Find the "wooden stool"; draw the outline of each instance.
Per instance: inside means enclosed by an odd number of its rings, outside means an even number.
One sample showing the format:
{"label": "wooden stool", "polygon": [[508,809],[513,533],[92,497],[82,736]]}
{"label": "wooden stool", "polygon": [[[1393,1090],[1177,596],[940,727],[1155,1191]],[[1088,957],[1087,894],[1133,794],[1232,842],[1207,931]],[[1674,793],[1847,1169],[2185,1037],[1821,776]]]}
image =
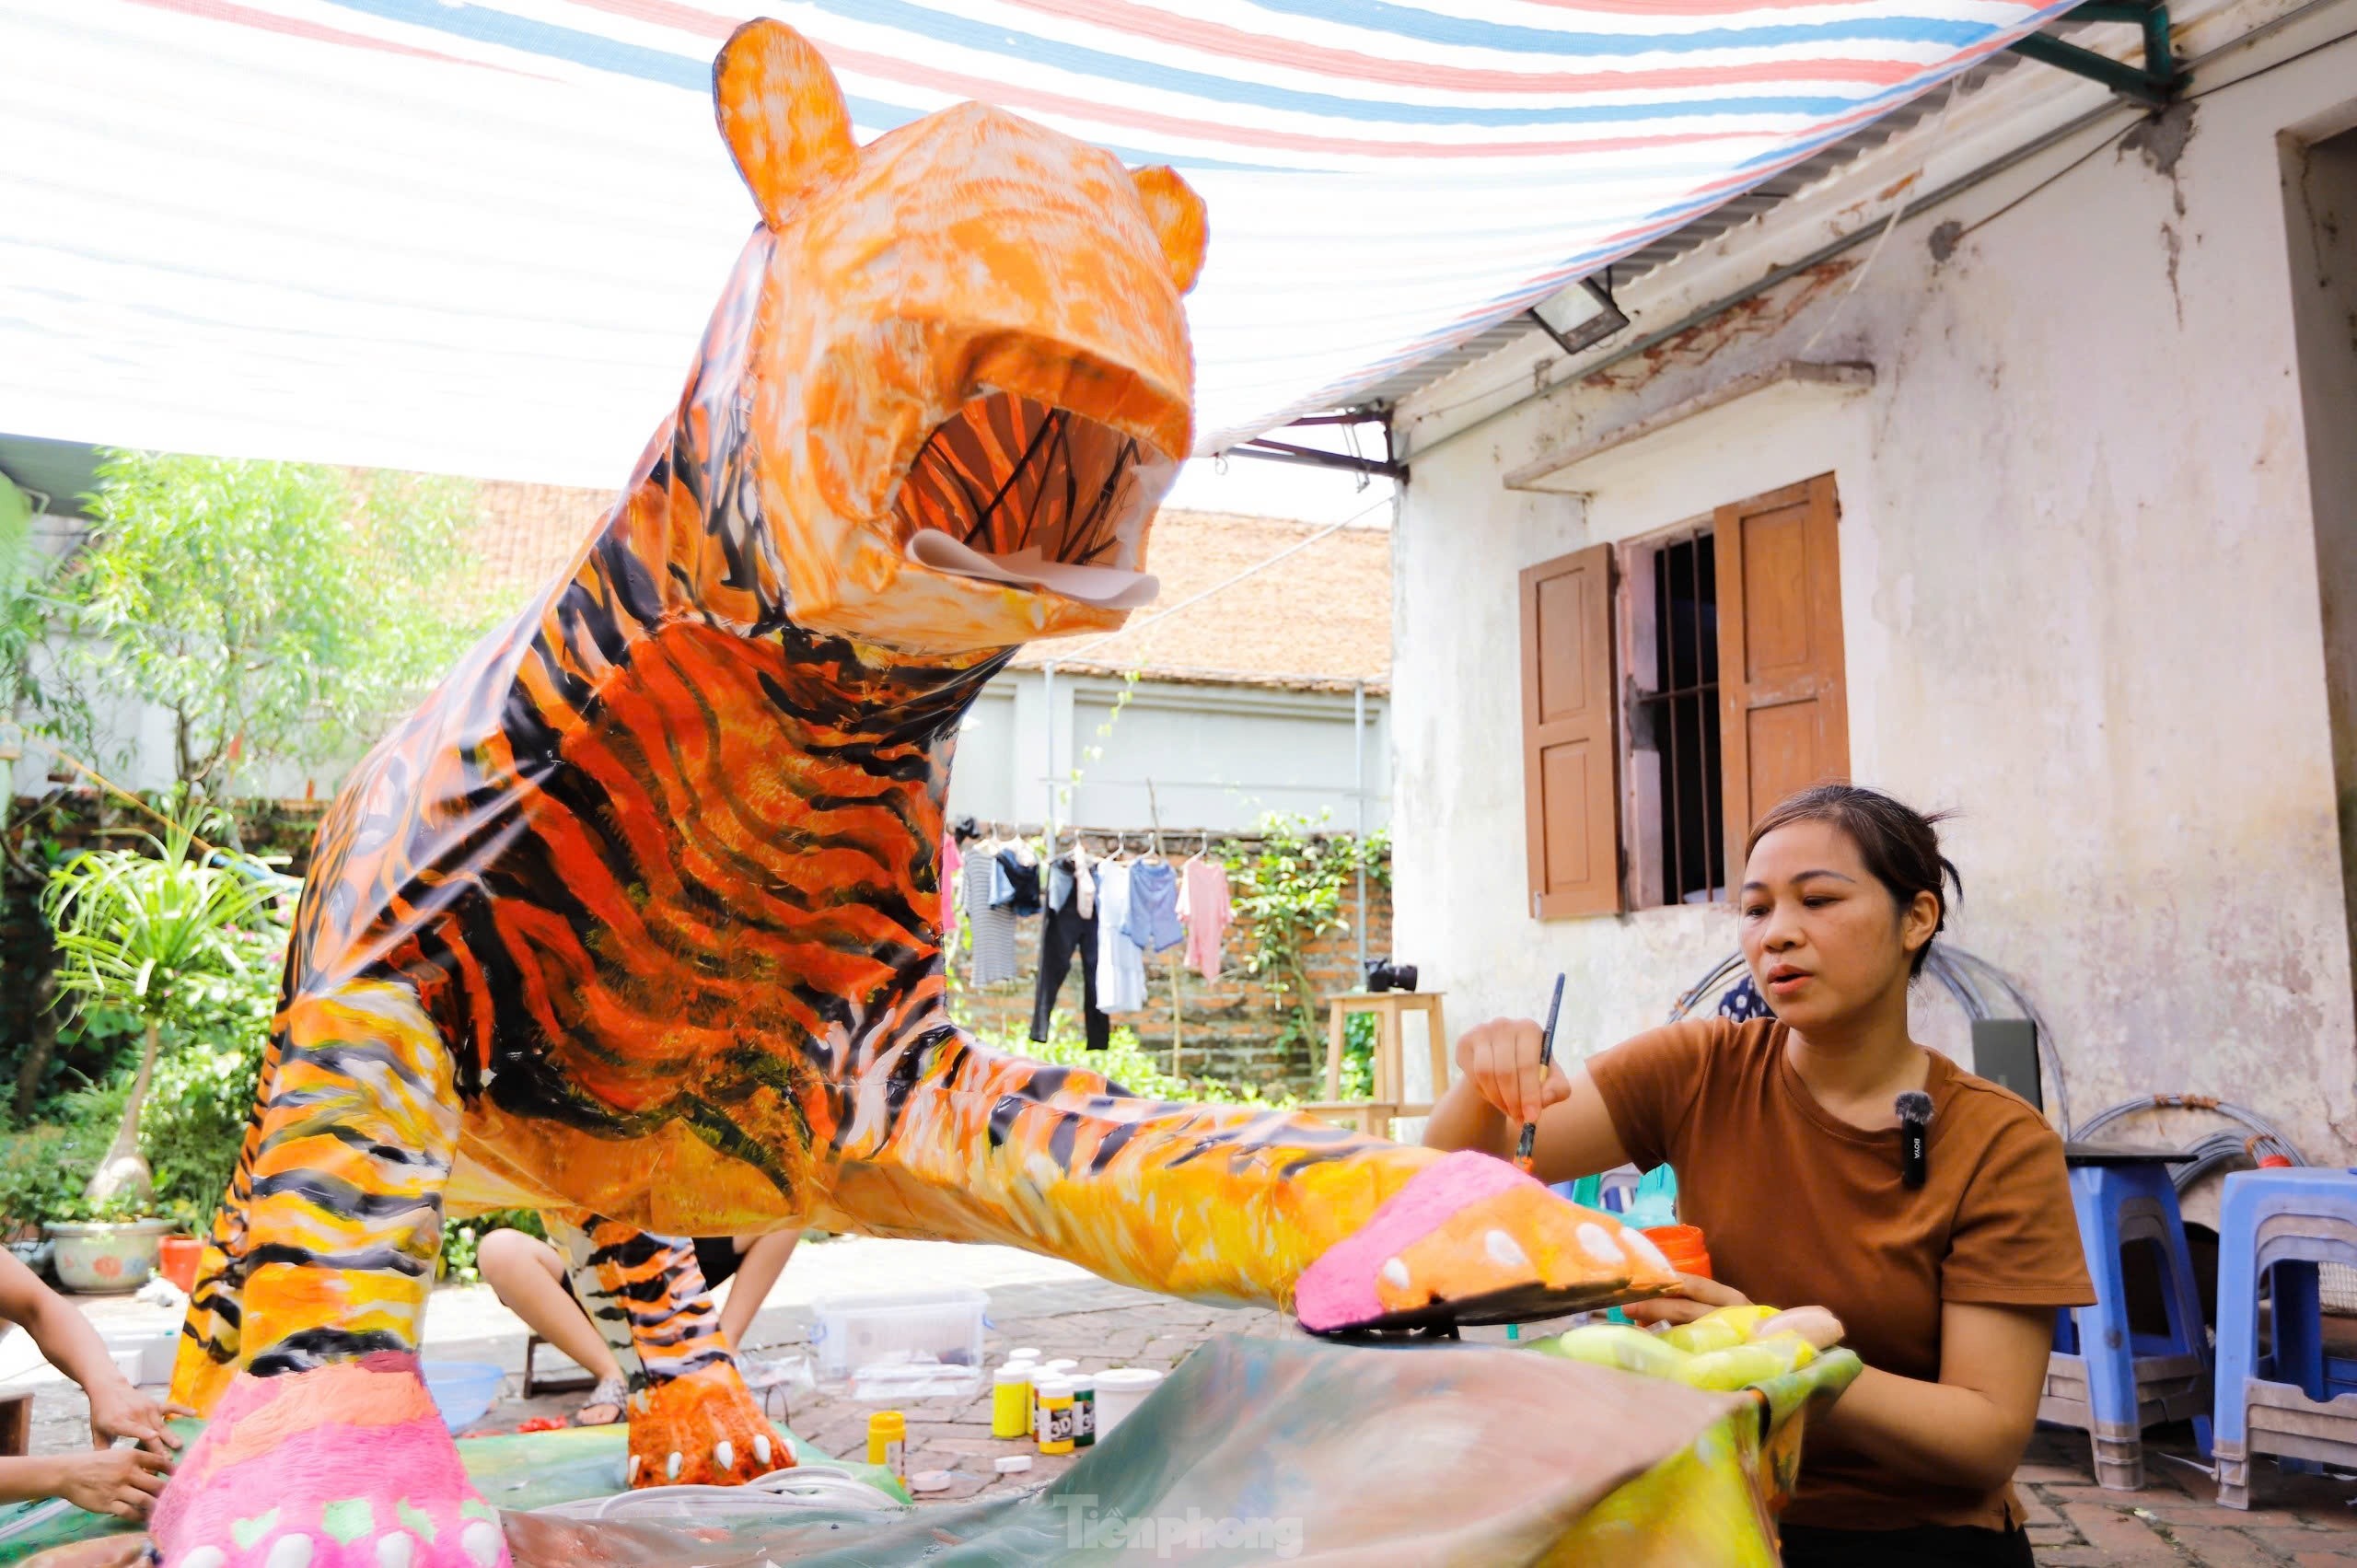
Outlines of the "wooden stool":
{"label": "wooden stool", "polygon": [[1354,1126],[1362,1134],[1389,1138],[1391,1121],[1404,1112],[1399,1105],[1372,1101],[1330,1101],[1306,1104],[1301,1107],[1304,1111],[1338,1124]]}
{"label": "wooden stool", "polygon": [[[1431,1103],[1405,1101],[1401,1014],[1412,1012],[1423,1014],[1435,1096],[1448,1085],[1448,1045],[1441,993],[1349,993],[1329,997],[1329,1045],[1326,1080],[1328,1100],[1303,1108],[1329,1121],[1356,1125],[1362,1132],[1388,1137],[1392,1119],[1429,1114]],[[1358,1013],[1374,1014],[1377,1021],[1370,1099],[1343,1102],[1339,1096],[1349,1016]]]}
{"label": "wooden stool", "polygon": [[535,1362],[537,1353],[543,1348],[552,1348],[539,1335],[529,1335],[528,1341],[522,1385],[523,1397],[528,1400],[544,1393],[556,1393],[592,1389],[597,1382],[595,1376],[585,1370],[575,1374],[558,1374],[554,1378],[538,1376]]}
{"label": "wooden stool", "polygon": [[[1329,1100],[1339,1100],[1348,1016],[1360,1013],[1374,1014],[1377,1019],[1371,1099],[1379,1103],[1401,1104],[1405,1096],[1400,1015],[1413,1011],[1424,1015],[1434,1091],[1437,1095],[1448,1083],[1446,1035],[1441,993],[1349,993],[1329,997],[1329,1047],[1326,1074]],[[1417,1110],[1403,1109],[1397,1114],[1416,1115],[1430,1108],[1426,1106]]]}
{"label": "wooden stool", "polygon": [[31,1420],[34,1396],[31,1390],[0,1390],[0,1457],[24,1457],[29,1453]]}

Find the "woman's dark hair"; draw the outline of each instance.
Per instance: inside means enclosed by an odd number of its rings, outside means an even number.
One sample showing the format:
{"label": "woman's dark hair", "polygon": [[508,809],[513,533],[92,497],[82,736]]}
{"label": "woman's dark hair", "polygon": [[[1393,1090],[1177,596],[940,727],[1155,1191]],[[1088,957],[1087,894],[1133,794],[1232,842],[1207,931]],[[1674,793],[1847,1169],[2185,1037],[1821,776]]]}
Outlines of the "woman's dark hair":
{"label": "woman's dark hair", "polygon": [[[1840,828],[1857,846],[1866,866],[1903,911],[1919,893],[1931,892],[1938,906],[1933,939],[1944,929],[1950,901],[1945,889],[1951,885],[1961,899],[1961,877],[1953,864],[1940,851],[1937,825],[1948,813],[1923,814],[1878,791],[1845,784],[1827,784],[1804,790],[1779,802],[1752,827],[1746,847],[1746,857],[1769,832],[1803,821],[1822,821]],[[1921,973],[1933,943],[1930,939],[1911,956],[1910,977]]]}

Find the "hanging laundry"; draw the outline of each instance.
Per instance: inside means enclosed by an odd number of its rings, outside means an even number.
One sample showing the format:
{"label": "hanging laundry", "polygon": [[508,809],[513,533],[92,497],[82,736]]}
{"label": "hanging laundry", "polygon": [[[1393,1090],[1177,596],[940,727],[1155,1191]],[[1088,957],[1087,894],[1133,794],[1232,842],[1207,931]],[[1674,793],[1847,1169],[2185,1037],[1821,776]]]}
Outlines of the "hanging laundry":
{"label": "hanging laundry", "polygon": [[1026,917],[1039,914],[1042,909],[1040,868],[1027,844],[1018,843],[1000,850],[994,858],[1003,882],[1004,901],[1016,916]]}
{"label": "hanging laundry", "polygon": [[1049,897],[1030,1033],[1033,1042],[1048,1042],[1057,999],[1076,957],[1083,981],[1084,1025],[1087,1050],[1103,1051],[1109,1045],[1109,1019],[1098,1005],[1097,981],[1099,938],[1097,920],[1079,908],[1082,889],[1086,888],[1091,911],[1095,906],[1093,877],[1077,876],[1067,859],[1059,859],[1051,865]]}
{"label": "hanging laundry", "polygon": [[1016,917],[1011,894],[1002,895],[1003,880],[998,855],[979,851],[966,861],[964,879],[966,916],[971,932],[971,984],[988,985],[1013,979],[1018,971],[1016,943]]}
{"label": "hanging laundry", "polygon": [[1179,914],[1188,928],[1185,958],[1207,981],[1220,978],[1224,935],[1232,920],[1229,879],[1225,866],[1198,857],[1190,858],[1182,868]]}
{"label": "hanging laundry", "polygon": [[1107,1014],[1136,1012],[1145,1005],[1146,985],[1142,949],[1123,931],[1129,914],[1132,865],[1117,861],[1106,861],[1097,867],[1097,975],[1099,1007]]}
{"label": "hanging laundry", "polygon": [[1179,889],[1177,869],[1159,859],[1141,861],[1132,866],[1130,883],[1130,909],[1123,931],[1145,953],[1159,953],[1179,945],[1185,938],[1177,915]]}

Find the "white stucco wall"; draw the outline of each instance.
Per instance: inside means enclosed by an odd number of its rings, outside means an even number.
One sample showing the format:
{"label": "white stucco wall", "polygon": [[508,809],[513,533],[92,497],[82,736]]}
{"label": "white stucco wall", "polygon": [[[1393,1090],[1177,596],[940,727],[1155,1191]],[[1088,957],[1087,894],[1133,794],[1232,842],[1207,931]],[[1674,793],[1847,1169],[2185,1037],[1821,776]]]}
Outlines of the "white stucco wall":
{"label": "white stucco wall", "polygon": [[[1536,354],[1515,351],[1437,385],[1402,412],[1416,456],[1396,537],[1396,951],[1448,993],[1452,1024],[1540,1007],[1554,971],[1568,971],[1562,1039],[1586,1052],[1649,1025],[1736,940],[1724,907],[1536,923],[1525,893],[1515,571],[1585,544],[1642,535],[1815,473],[1836,475],[1852,775],[1922,806],[1959,811],[1946,836],[1968,885],[1955,936],[2021,980],[2049,1018],[2077,1116],[2136,1093],[2199,1089],[2278,1119],[2316,1159],[2357,1157],[2357,1055],[2299,377],[2296,374],[2277,134],[2357,100],[2357,43],[2341,44],[2201,100],[2173,177],[2135,149],[2105,150],[2002,215],[1991,215],[2094,143],[2073,141],[1899,228],[1846,303],[1852,274],[1794,281],[1764,308],[1647,375],[1631,362],[1608,388],[1554,394],[1447,445],[1448,414]],[[1847,398],[1795,389],[1747,399],[1581,467],[1578,496],[1509,493],[1501,476],[1545,450],[1789,358],[1872,363],[1873,389]],[[1662,295],[1723,293],[1737,250],[1751,277],[1821,241],[1748,237],[1647,280]],[[1984,220],[1941,262],[1931,252],[1934,225]],[[1639,328],[1691,308],[1669,297]],[[1960,1031],[1927,1018],[1934,1044]]]}

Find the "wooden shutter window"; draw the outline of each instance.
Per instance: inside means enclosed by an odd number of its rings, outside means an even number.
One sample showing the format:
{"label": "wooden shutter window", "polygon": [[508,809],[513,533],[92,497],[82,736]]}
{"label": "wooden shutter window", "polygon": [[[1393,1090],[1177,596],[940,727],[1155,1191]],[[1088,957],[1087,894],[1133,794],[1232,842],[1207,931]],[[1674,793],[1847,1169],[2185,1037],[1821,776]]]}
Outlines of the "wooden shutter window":
{"label": "wooden shutter window", "polygon": [[1833,475],[1823,476],[1717,509],[1714,519],[1719,607],[1722,733],[1728,879],[1737,881],[1752,822],[1785,796],[1816,784],[1848,779],[1845,678],[1838,554],[1839,507]]}
{"label": "wooden shutter window", "polygon": [[1609,546],[1596,546],[1522,571],[1519,587],[1521,630],[1527,849],[1532,913],[1537,919],[1620,912],[1618,740],[1614,725]]}

